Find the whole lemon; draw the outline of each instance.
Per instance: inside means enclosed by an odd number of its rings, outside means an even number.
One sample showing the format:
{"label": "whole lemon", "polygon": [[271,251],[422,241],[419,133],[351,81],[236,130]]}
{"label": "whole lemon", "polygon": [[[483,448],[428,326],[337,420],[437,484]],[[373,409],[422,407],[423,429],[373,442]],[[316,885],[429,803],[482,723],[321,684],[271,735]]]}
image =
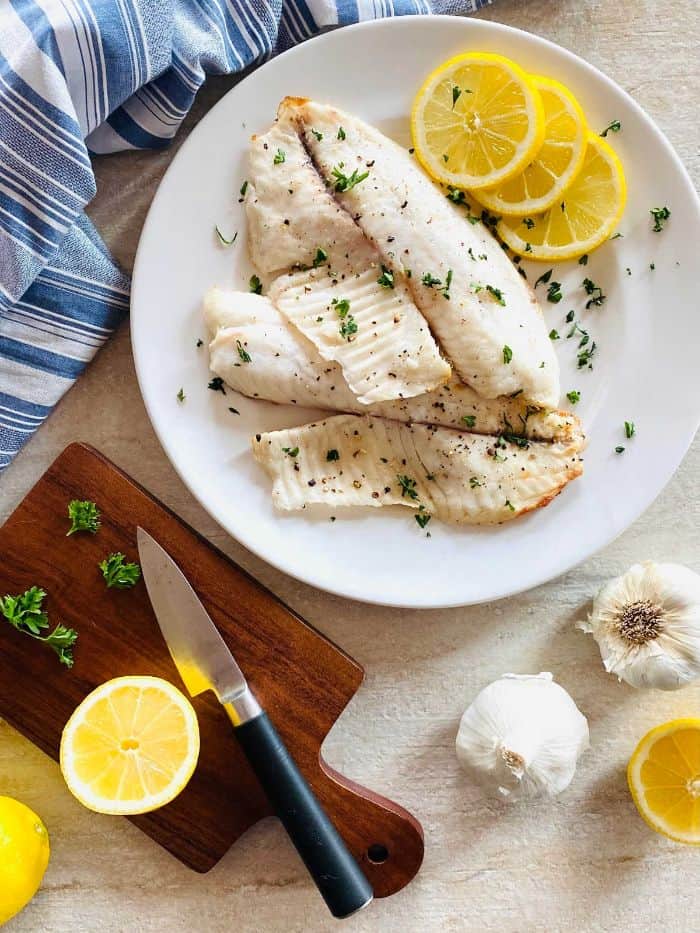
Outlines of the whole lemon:
{"label": "whole lemon", "polygon": [[50,851],[48,832],[42,821],[30,808],[16,800],[5,796],[0,796],[0,926],[24,908],[34,896],[41,882],[48,864]]}

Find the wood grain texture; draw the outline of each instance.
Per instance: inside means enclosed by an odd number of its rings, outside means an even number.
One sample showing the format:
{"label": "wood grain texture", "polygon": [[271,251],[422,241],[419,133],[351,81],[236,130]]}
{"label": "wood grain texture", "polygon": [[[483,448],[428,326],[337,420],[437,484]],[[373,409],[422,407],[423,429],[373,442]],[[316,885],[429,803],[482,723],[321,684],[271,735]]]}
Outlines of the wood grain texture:
{"label": "wood grain texture", "polygon": [[[700,903],[694,882],[700,872],[700,851],[678,846],[651,833],[637,816],[626,789],[624,767],[637,739],[651,726],[673,716],[699,713],[700,689],[696,685],[670,695],[631,690],[604,673],[595,644],[573,628],[601,584],[639,559],[675,560],[700,571],[700,440],[696,441],[673,480],[650,509],[617,541],[561,578],[515,598],[494,604],[435,612],[413,612],[365,606],[320,593],[268,566],[228,537],[191,497],[165,458],[151,428],[138,391],[125,324],[0,481],[0,511],[4,518],[68,442],[84,438],[99,447],[208,538],[363,664],[367,679],[324,743],[324,758],[343,773],[400,801],[420,817],[426,836],[425,861],[415,881],[394,897],[377,902],[342,926],[349,933],[581,933],[687,933],[700,928]],[[7,725],[0,727],[0,792],[21,797],[44,817],[52,837],[52,858],[42,890],[28,909],[7,927],[9,933],[132,933],[260,933],[322,933],[335,929],[276,821],[261,821],[206,876],[192,874],[125,821],[110,821],[84,810],[68,795],[56,766]],[[699,185],[700,3],[687,0],[498,0],[479,16],[528,30],[566,46],[606,72],[635,98],[661,126]],[[460,714],[482,686],[508,670],[523,673],[550,669],[590,719],[592,748],[582,759],[571,788],[555,802],[513,808],[488,802],[459,772],[453,748]],[[234,82],[230,79],[210,79],[172,150],[156,153],[128,153],[96,159],[98,194],[89,211],[115,254],[130,269],[143,218],[157,183],[185,134]]]}
{"label": "wood grain texture", "polygon": [[[142,581],[129,590],[107,589],[97,565],[107,554],[118,551],[134,559],[137,526],[144,528],[166,549],[186,575],[241,666],[256,697],[276,725],[290,751],[380,898],[397,892],[415,876],[423,857],[422,831],[416,820],[394,803],[371,793],[323,764],[319,745],[363,680],[362,668],[90,447],[74,443],[64,451],[0,529],[0,592],[19,593],[36,583],[46,590],[49,616],[79,630],[75,665],[70,671],[58,664],[56,657],[9,626],[0,627],[0,715],[56,760],[62,729],[73,711],[90,691],[112,677],[141,674],[163,677],[184,689],[162,637]],[[235,738],[226,713],[210,691],[193,699],[200,727],[201,749],[198,765],[187,787],[171,804],[131,820],[187,866],[204,873],[213,867],[243,833],[272,810]],[[97,501],[102,523],[98,533],[67,536],[67,503],[78,497]],[[368,848],[378,843],[390,853],[380,864],[368,857]]]}

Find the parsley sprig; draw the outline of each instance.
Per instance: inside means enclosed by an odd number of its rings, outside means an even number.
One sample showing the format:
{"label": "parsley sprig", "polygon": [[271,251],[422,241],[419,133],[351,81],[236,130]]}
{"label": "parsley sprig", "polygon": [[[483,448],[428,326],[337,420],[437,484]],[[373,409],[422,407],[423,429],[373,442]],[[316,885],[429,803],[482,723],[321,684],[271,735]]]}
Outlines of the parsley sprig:
{"label": "parsley sprig", "polygon": [[0,599],[0,613],[18,631],[44,644],[55,652],[61,664],[71,669],[74,663],[73,648],[79,634],[73,629],[57,624],[52,632],[43,634],[50,626],[47,613],[41,608],[47,593],[39,587],[33,586],[22,594],[15,596],[7,595]]}
{"label": "parsley sprig", "polygon": [[108,588],[126,589],[135,586],[141,575],[141,570],[138,563],[125,561],[125,555],[120,552],[113,552],[98,564]]}
{"label": "parsley sprig", "polygon": [[654,208],[650,209],[650,213],[654,221],[654,225],[652,229],[653,232],[662,232],[666,222],[671,217],[671,212],[667,206],[659,208]]}
{"label": "parsley sprig", "polygon": [[72,524],[66,536],[69,536],[78,531],[86,531],[93,534],[97,532],[100,526],[100,513],[95,503],[88,500],[72,500],[68,506],[68,516]]}

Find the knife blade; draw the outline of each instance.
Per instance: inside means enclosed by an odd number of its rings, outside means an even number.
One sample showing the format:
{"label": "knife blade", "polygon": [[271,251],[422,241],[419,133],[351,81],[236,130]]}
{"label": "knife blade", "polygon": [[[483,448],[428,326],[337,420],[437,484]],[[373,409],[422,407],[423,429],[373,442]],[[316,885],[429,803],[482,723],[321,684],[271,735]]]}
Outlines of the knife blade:
{"label": "knife blade", "polygon": [[369,904],[374,897],[371,886],[295,763],[271,721],[254,696],[240,667],[189,582],[169,554],[143,529],[138,527],[137,537],[142,573],[155,615],[174,662],[189,693],[194,697],[206,690],[213,690],[232,722],[235,734],[258,779],[333,915],[338,918],[348,917]]}

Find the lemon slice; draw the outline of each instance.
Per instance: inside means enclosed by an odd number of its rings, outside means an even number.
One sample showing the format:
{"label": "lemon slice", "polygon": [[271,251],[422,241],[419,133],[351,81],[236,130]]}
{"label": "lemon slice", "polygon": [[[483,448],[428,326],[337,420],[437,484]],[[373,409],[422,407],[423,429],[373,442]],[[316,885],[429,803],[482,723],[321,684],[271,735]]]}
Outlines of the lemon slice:
{"label": "lemon slice", "polygon": [[610,236],[622,216],[626,199],[626,184],[621,163],[614,150],[602,139],[589,131],[582,167],[560,201],[542,214],[524,218],[502,217],[496,228],[498,235],[514,252],[526,258],[545,261],[558,261],[573,258],[592,251]]}
{"label": "lemon slice", "polygon": [[448,60],[430,74],[418,92],[412,108],[411,123],[413,142],[418,159],[432,177],[446,184],[475,189],[494,185],[520,172],[541,146],[544,136],[544,110],[539,94],[525,72],[515,63],[500,55],[476,52],[461,55]]}
{"label": "lemon slice", "polygon": [[190,703],[178,689],[160,678],[144,676],[129,676],[110,680],[91,692],[76,709],[64,729],[60,749],[61,771],[70,790],[83,805],[100,813],[125,815],[148,812],[164,805],[176,797],[187,784],[197,763],[199,751],[199,731],[196,715]]}
{"label": "lemon slice", "polygon": [[531,76],[531,81],[540,94],[544,108],[545,122],[544,141],[533,159],[522,171],[494,188],[481,189],[478,194],[479,201],[492,212],[508,215],[529,215],[543,212],[557,202],[571,183],[582,164],[586,149],[588,130],[583,110],[569,90],[557,81],[543,76]]}
{"label": "lemon slice", "polygon": [[640,741],[630,760],[627,771],[628,783],[635,803],[641,815],[651,828],[676,841],[700,846],[700,719],[687,718],[671,721],[652,730]]}

